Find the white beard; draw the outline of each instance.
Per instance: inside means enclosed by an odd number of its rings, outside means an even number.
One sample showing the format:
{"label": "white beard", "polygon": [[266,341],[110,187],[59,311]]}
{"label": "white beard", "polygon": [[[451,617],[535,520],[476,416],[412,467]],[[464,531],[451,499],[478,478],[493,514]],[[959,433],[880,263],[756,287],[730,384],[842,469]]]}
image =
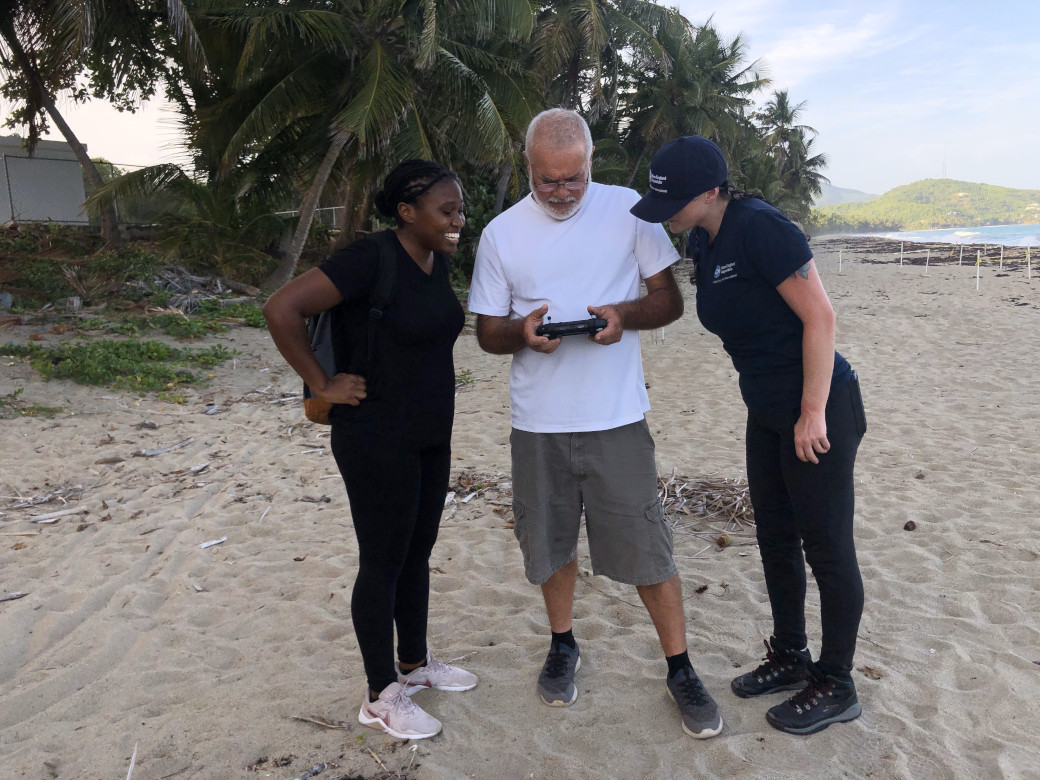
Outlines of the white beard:
{"label": "white beard", "polygon": [[[529,174],[529,184],[532,196],[535,203],[546,215],[555,220],[560,221],[564,221],[575,215],[580,209],[583,201],[578,199],[574,196],[569,196],[562,199],[554,197],[550,197],[547,201],[543,201],[538,198],[535,193],[535,186],[532,178]],[[550,204],[568,204],[568,208],[561,210],[553,209]]]}

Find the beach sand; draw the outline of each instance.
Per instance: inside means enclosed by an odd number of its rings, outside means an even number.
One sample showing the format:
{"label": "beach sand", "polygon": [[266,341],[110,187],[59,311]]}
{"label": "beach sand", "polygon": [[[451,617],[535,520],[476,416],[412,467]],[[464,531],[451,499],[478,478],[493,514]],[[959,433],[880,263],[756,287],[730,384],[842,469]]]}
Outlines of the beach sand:
{"label": "beach sand", "polygon": [[[737,530],[726,549],[677,519],[676,554],[684,589],[691,659],[725,717],[722,735],[703,742],[685,736],[664,685],[665,664],[654,632],[633,588],[591,576],[583,540],[573,628],[583,653],[578,702],[566,709],[541,705],[533,685],[549,641],[540,591],[526,582],[510,523],[507,358],[482,354],[469,327],[456,346],[456,369],[468,379],[458,390],[450,500],[433,556],[430,645],[442,660],[458,659],[482,679],[470,693],[420,692],[415,700],[445,723],[441,736],[405,743],[356,723],[365,681],[348,610],[357,552],[344,489],[329,452],[328,430],[304,420],[297,381],[262,331],[240,328],[212,340],[239,351],[205,389],[186,391],[183,405],[61,381],[42,382],[26,363],[6,359],[0,367],[0,397],[24,386],[23,401],[64,408],[54,419],[22,418],[0,421],[0,597],[18,591],[28,595],[0,604],[0,778],[124,778],[134,761],[132,778],[295,778],[324,763],[318,778],[667,778],[727,777],[1040,778],[1040,411],[1039,278],[1027,279],[1024,263],[987,263],[980,271],[951,257],[909,255],[900,268],[897,249],[879,242],[827,239],[813,242],[820,272],[838,315],[838,347],[860,374],[869,423],[857,466],[857,545],[867,594],[854,675],[864,711],[858,720],[803,738],[769,728],[763,713],[783,695],[744,701],[728,691],[730,678],[757,665],[771,625],[756,546]],[[719,342],[696,322],[687,270],[678,271],[689,304],[682,320],[642,339],[659,471],[682,480],[743,480],[743,414],[734,371]],[[819,596],[811,583],[807,608],[811,650],[819,651]],[[0,342],[22,341],[47,327],[15,325],[0,331]],[[33,524],[30,516],[67,508],[83,510],[49,525]],[[22,509],[16,502],[50,495],[52,500]],[[134,454],[187,441],[151,458]],[[331,729],[300,717],[343,723]]]}

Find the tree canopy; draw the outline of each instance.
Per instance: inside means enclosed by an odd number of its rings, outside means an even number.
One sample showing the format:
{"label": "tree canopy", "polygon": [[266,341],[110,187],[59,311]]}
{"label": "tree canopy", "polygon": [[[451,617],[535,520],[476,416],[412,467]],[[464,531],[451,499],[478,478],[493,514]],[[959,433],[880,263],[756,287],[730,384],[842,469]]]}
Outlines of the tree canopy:
{"label": "tree canopy", "polygon": [[[699,134],[715,140],[727,155],[734,185],[757,191],[796,218],[806,218],[827,160],[815,150],[815,131],[797,121],[804,104],[793,104],[785,91],[764,97],[768,84],[761,61],[751,60],[741,36],[725,41],[709,21],[696,26],[673,9],[647,0],[252,0],[18,0],[0,14],[4,95],[20,102],[12,121],[25,127],[31,144],[45,126],[57,94],[107,100],[124,109],[161,89],[177,107],[192,160],[189,170],[166,165],[135,172],[103,186],[99,176],[92,203],[106,205],[119,195],[164,191],[173,226],[204,209],[217,237],[246,224],[266,227],[241,239],[281,261],[268,281],[274,287],[292,276],[320,205],[342,206],[344,235],[369,226],[372,194],[382,175],[403,158],[436,158],[459,171],[468,187],[488,191],[489,197],[470,195],[485,219],[524,192],[522,142],[528,120],[543,108],[560,105],[576,109],[589,120],[597,148],[594,174],[598,180],[640,188],[655,149],[678,135]],[[297,212],[296,220],[266,219],[281,211]]]}

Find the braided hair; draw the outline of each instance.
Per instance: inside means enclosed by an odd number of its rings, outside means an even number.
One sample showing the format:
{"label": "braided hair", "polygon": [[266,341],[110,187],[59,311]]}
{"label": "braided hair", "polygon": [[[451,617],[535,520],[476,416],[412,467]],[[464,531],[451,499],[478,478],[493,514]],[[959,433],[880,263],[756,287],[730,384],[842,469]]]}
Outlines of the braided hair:
{"label": "braided hair", "polygon": [[375,195],[374,203],[379,212],[386,217],[395,220],[400,227],[403,223],[397,208],[400,203],[416,204],[419,198],[441,180],[450,179],[459,182],[455,173],[436,162],[418,159],[411,159],[398,164],[385,178],[382,189]]}

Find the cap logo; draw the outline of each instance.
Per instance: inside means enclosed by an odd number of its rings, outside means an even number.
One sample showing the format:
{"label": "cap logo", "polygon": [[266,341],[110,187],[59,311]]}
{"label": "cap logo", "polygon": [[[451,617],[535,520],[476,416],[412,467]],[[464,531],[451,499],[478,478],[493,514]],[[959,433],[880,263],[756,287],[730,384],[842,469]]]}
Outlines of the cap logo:
{"label": "cap logo", "polygon": [[650,189],[660,192],[667,193],[667,176],[656,174],[651,170],[649,177],[649,183]]}

